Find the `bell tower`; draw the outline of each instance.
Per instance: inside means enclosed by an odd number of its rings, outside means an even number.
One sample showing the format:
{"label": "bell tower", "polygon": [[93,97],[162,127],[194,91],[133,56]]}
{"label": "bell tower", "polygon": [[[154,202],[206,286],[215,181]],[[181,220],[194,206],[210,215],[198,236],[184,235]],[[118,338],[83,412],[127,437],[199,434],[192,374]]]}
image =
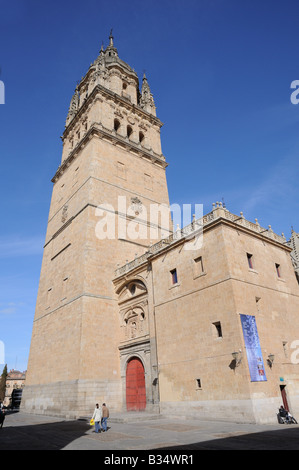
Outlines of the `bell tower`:
{"label": "bell tower", "polygon": [[161,148],[160,131],[163,123],[157,118],[155,104],[145,75],[140,92],[137,73],[119,57],[111,31],[107,48],[102,47],[99,54],[77,86],[71,100],[62,137],[63,146],[61,163],[52,179],[53,187],[33,328],[27,376],[22,402],[23,409],[28,412],[76,417],[89,413],[97,401],[106,401],[113,410],[121,410],[123,397],[119,349],[120,333],[118,305],[113,283],[114,273],[118,266],[146,252],[150,244],[168,235],[171,228],[168,219],[150,219],[151,207],[156,206],[169,208],[169,202],[165,171],[167,164]]}

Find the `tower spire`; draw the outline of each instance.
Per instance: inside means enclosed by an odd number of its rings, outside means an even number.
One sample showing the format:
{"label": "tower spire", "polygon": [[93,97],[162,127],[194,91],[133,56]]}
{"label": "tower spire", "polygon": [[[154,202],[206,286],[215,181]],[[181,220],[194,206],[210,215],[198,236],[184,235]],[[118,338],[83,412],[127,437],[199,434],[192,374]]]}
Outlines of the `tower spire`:
{"label": "tower spire", "polygon": [[113,29],[111,27],[109,38],[109,44],[106,49],[104,53],[110,57],[114,57],[119,55],[118,54],[116,47],[114,45],[114,37],[112,33]]}
{"label": "tower spire", "polygon": [[112,47],[114,47],[113,40],[114,38],[112,34],[113,29],[111,27],[109,38],[109,45]]}
{"label": "tower spire", "polygon": [[140,106],[145,110],[150,113],[156,115],[156,110],[152,93],[151,92],[147,79],[146,75],[144,70],[141,91]]}

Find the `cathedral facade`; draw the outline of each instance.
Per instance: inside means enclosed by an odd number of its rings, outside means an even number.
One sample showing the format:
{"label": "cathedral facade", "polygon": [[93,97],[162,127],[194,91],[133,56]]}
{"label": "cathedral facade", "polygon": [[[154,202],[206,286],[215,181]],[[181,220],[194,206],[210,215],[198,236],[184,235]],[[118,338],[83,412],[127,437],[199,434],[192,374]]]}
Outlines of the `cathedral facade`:
{"label": "cathedral facade", "polygon": [[113,413],[136,410],[181,416],[210,417],[243,421],[270,422],[276,419],[276,412],[282,402],[296,415],[299,411],[299,351],[299,285],[294,270],[294,247],[284,237],[247,220],[230,212],[220,203],[213,204],[211,212],[193,220],[190,225],[181,229],[172,226],[166,176],[167,163],[162,152],[160,134],[162,123],[156,115],[155,104],[146,76],[139,90],[138,76],[130,66],[120,59],[111,33],[107,49],[103,48],[75,90],[66,120],[61,164],[52,179],[53,189],[33,329],[26,382],[22,402],[23,411],[74,418],[89,415],[96,402],[106,402]]}

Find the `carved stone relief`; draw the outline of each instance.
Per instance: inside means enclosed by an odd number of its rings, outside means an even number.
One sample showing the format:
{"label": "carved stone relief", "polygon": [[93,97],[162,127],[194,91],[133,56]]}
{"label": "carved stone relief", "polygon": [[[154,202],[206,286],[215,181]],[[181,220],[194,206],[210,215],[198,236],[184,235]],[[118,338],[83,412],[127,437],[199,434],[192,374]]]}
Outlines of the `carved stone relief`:
{"label": "carved stone relief", "polygon": [[137,217],[143,210],[143,205],[141,200],[137,197],[132,197],[131,200],[131,204],[129,208],[129,210],[131,210]]}
{"label": "carved stone relief", "polygon": [[148,334],[148,301],[146,297],[147,291],[145,284],[141,281],[136,279],[128,282],[121,290],[119,293],[119,302],[121,306],[120,313],[120,324],[122,332],[122,341],[127,341],[139,338]]}
{"label": "carved stone relief", "polygon": [[147,317],[144,308],[139,305],[132,308],[122,313],[123,322],[122,320],[122,327],[123,333],[122,337],[123,341],[138,338],[147,334],[148,334],[148,328]]}
{"label": "carved stone relief", "polygon": [[61,221],[63,223],[67,220],[68,216],[68,207],[69,206],[65,205],[62,210],[62,214]]}

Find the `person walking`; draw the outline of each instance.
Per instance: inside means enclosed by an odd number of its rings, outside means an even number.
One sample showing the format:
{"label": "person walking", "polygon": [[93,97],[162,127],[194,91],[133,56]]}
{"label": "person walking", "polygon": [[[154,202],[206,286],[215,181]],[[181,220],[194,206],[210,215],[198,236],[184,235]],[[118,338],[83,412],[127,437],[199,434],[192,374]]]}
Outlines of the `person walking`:
{"label": "person walking", "polygon": [[98,404],[96,404],[96,407],[93,414],[92,419],[94,419],[95,423],[95,432],[98,433],[101,431],[101,427],[102,411]]}
{"label": "person walking", "polygon": [[107,432],[107,420],[109,417],[109,410],[106,405],[107,404],[103,403],[102,408],[102,424],[103,432]]}

